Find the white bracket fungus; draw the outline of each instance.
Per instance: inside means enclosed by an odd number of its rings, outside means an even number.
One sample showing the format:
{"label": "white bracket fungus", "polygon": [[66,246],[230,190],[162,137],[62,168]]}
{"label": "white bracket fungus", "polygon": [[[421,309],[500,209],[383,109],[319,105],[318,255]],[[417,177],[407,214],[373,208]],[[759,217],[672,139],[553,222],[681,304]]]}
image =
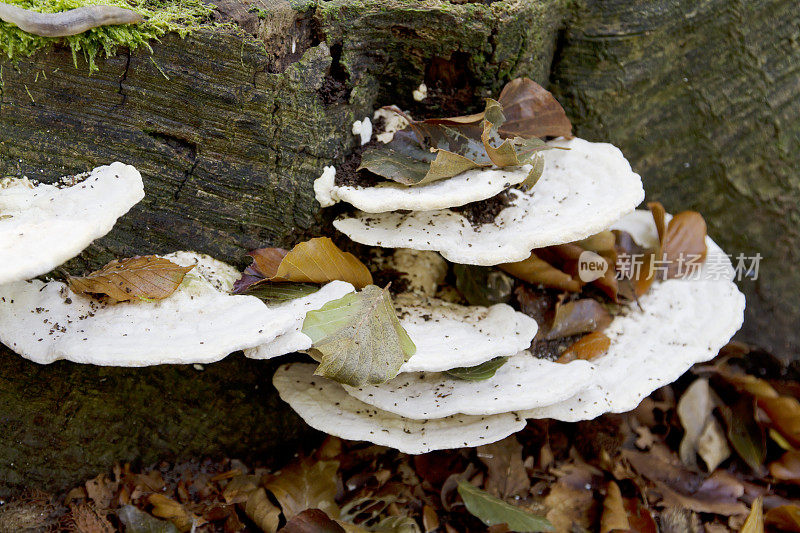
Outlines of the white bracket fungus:
{"label": "white bracket fungus", "polygon": [[421,83],[417,89],[412,92],[412,96],[414,100],[420,102],[426,99],[428,95],[428,89],[425,83]]}
{"label": "white bracket fungus", "polygon": [[414,454],[426,453],[435,450],[477,446],[498,441],[522,429],[525,425],[525,420],[512,413],[484,416],[457,415],[433,420],[412,420],[369,406],[347,394],[341,385],[320,376],[314,375],[315,364],[294,363],[281,366],[272,380],[281,397],[311,426],[326,433],[350,440],[363,440],[395,448],[405,453]]}
{"label": "white bracket fungus", "polygon": [[347,185],[341,186],[335,184],[335,171],[328,171],[334,167],[326,167],[322,175],[313,183],[317,200],[324,208],[340,201],[344,201],[367,213],[380,213],[398,210],[421,211],[439,210],[488,199],[500,193],[509,187],[524,182],[531,168],[529,164],[521,167],[497,169],[497,168],[469,170],[451,178],[411,187],[387,180],[375,186],[364,187]]}
{"label": "white bracket fungus", "polygon": [[96,168],[90,172],[64,181],[59,185],[40,184],[34,187],[26,179],[4,180],[0,188],[0,284],[29,279],[46,273],[79,254],[94,240],[107,234],[119,218],[144,197],[143,181],[140,174],[134,167],[117,162],[110,165]]}
{"label": "white bracket fungus", "polygon": [[618,149],[610,144],[590,142],[576,138],[568,141],[563,140],[551,141],[553,145],[571,149],[567,150],[552,149],[542,152],[545,162],[544,174],[530,192],[510,191],[516,201],[499,213],[493,223],[475,227],[462,215],[449,210],[418,211],[410,213],[361,214],[335,221],[333,226],[361,244],[394,248],[400,247],[438,251],[451,262],[463,264],[491,265],[524,260],[532,249],[579,240],[602,230],[636,207],[645,198],[641,180]]}
{"label": "white bracket fungus", "polygon": [[163,300],[110,303],[105,299],[75,294],[62,282],[21,281],[0,286],[0,341],[24,357],[38,363],[46,364],[60,359],[107,366],[143,366],[161,364],[207,363],[219,360],[233,352],[267,343],[295,326],[296,318],[294,314],[270,308],[254,296],[231,295],[228,291],[241,274],[231,266],[206,256],[187,252],[180,252],[163,257],[183,266],[196,265],[173,294]]}
{"label": "white bracket fungus", "polygon": [[340,281],[332,281],[313,294],[283,303],[267,306],[274,310],[289,314],[294,318],[294,323],[291,329],[268,343],[244,351],[245,356],[255,359],[267,359],[291,353],[309,349],[313,341],[301,331],[306,314],[310,311],[317,310],[330,301],[338,299],[356,290],[351,283]]}
{"label": "white bracket fungus", "polygon": [[383,143],[389,143],[393,139],[395,132],[402,130],[408,125],[407,119],[397,113],[385,108],[380,108],[373,113],[373,121],[377,123],[381,119],[383,122],[382,126],[383,132],[376,135],[377,140]]}
{"label": "white bracket fungus", "polygon": [[486,415],[522,411],[568,399],[581,390],[589,383],[593,372],[593,366],[585,361],[577,361],[571,365],[554,364],[534,357],[526,350],[511,357],[490,379],[475,381],[462,380],[443,373],[413,373],[401,374],[389,382],[379,385],[355,387],[345,386],[347,392],[361,401],[389,412],[411,419],[435,419],[457,414]]}
{"label": "white bracket fungus", "polygon": [[[676,380],[694,364],[712,359],[742,325],[746,300],[733,281],[734,272],[728,257],[711,239],[706,239],[708,251],[705,263],[697,275],[654,283],[640,301],[642,311],[631,305],[623,315],[616,317],[604,332],[612,341],[605,354],[592,361],[595,369],[588,387],[567,400],[526,412],[527,418],[552,418],[570,422],[591,419],[607,412],[625,412],[635,408],[643,398],[658,388]],[[655,226],[649,211],[636,211],[612,227],[630,232],[638,244],[653,245],[658,241]]]}
{"label": "white bracket fungus", "polygon": [[475,366],[496,357],[513,355],[529,347],[538,329],[535,320],[505,304],[497,304],[490,307],[458,305],[434,298],[424,298],[415,294],[400,294],[394,299],[400,322],[416,346],[416,352],[401,368],[399,372],[442,371],[458,367]]}
{"label": "white bracket fungus", "polygon": [[371,141],[373,129],[372,124],[368,116],[361,120],[357,120],[353,122],[352,129],[352,134],[360,136],[360,142],[362,146],[367,144]]}

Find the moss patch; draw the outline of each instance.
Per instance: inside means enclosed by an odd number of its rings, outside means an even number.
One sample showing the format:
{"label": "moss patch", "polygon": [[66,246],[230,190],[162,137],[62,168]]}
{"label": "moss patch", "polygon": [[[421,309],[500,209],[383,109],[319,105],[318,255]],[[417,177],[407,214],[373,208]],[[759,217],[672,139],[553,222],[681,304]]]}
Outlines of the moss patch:
{"label": "moss patch", "polygon": [[121,46],[133,51],[140,47],[150,48],[149,41],[160,37],[169,32],[176,32],[183,37],[193,29],[210,19],[215,6],[197,0],[3,0],[9,3],[34,11],[51,13],[94,4],[113,5],[133,9],[144,16],[145,22],[135,25],[106,26],[93,29],[78,35],[61,38],[50,38],[37,36],[24,32],[12,24],[0,21],[0,50],[12,60],[21,57],[27,57],[39,50],[46,49],[56,44],[70,46],[76,67],[79,54],[85,58],[90,73],[98,69],[95,60],[100,51],[107,57],[116,53]]}

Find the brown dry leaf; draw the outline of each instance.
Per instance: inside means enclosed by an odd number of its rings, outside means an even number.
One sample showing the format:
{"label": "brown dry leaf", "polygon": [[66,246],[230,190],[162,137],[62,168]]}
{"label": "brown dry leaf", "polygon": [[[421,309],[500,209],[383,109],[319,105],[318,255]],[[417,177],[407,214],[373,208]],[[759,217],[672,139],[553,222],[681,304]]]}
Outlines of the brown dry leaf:
{"label": "brown dry leaf", "polygon": [[787,396],[782,396],[775,398],[759,397],[756,404],[766,413],[770,420],[772,426],[795,447],[800,447],[800,403],[797,399]]}
{"label": "brown dry leaf", "polygon": [[601,516],[600,529],[600,533],[610,533],[615,530],[626,530],[630,529],[630,525],[621,492],[619,487],[614,481],[610,481],[607,487],[606,494],[603,504],[603,511]]}
{"label": "brown dry leaf", "polygon": [[194,266],[182,267],[166,259],[155,256],[138,256],[132,258],[112,261],[101,269],[83,277],[69,277],[68,281],[71,289],[78,294],[101,294],[109,296],[113,300],[120,302],[138,299],[147,300],[157,300],[166,298],[173,294],[183,280],[185,276]]}
{"label": "brown dry leaf", "polygon": [[684,431],[684,436],[680,443],[679,454],[682,462],[691,468],[695,468],[697,464],[696,458],[699,440],[707,424],[711,418],[714,407],[708,380],[701,378],[696,380],[689,386],[681,397],[677,405],[677,413]]}
{"label": "brown dry leaf", "polygon": [[611,339],[602,332],[596,331],[584,336],[566,349],[561,356],[557,359],[556,363],[568,363],[577,359],[586,360],[591,360],[605,353],[610,346]]}
{"label": "brown dry leaf", "polygon": [[785,532],[800,533],[800,506],[793,505],[784,505],[768,510],[765,517],[765,524]]}
{"label": "brown dry leaf", "polygon": [[769,464],[769,472],[775,479],[800,484],[800,451],[791,450],[784,453],[780,459]]}
{"label": "brown dry leaf", "polygon": [[308,509],[292,517],[280,531],[283,533],[345,533],[346,530],[340,524],[333,520],[324,512],[319,509]]}
{"label": "brown dry leaf", "polygon": [[280,473],[269,478],[264,485],[277,499],[288,521],[305,509],[318,508],[332,516],[339,516],[339,510],[334,501],[337,491],[337,482],[339,461],[321,461],[315,462],[305,457],[283,469]]}
{"label": "brown dry leaf", "polygon": [[757,497],[753,503],[750,511],[745,522],[740,530],[740,533],[764,533],[764,523],[763,502],[761,497]]}
{"label": "brown dry leaf", "polygon": [[563,465],[555,472],[557,479],[555,483],[550,484],[550,491],[543,501],[548,510],[546,517],[552,524],[556,531],[560,532],[573,531],[576,525],[587,530],[591,529],[597,517],[597,503],[592,489],[593,472],[583,464],[576,464],[568,463]]}
{"label": "brown dry leaf", "polygon": [[491,444],[477,447],[477,456],[487,468],[487,476],[484,489],[495,497],[506,498],[526,495],[530,489],[530,481],[524,467],[522,454],[524,450],[514,434],[501,441]]}
{"label": "brown dry leaf", "polygon": [[430,533],[435,530],[439,528],[440,524],[439,521],[438,516],[434,508],[427,504],[423,506],[422,518],[423,526],[425,533]]}
{"label": "brown dry leaf", "polygon": [[85,487],[88,498],[93,501],[96,508],[102,510],[109,509],[113,498],[119,487],[119,483],[109,478],[105,474],[101,474],[96,477],[86,482]]}
{"label": "brown dry leaf", "polygon": [[148,501],[153,507],[151,512],[155,517],[163,518],[171,522],[182,532],[190,531],[194,527],[199,526],[206,522],[202,518],[187,511],[182,504],[162,494],[152,494],[148,497]]}
{"label": "brown dry leaf", "polygon": [[349,282],[359,289],[372,284],[372,275],[364,264],[352,254],[341,250],[327,237],[319,237],[298,244],[290,251],[277,248],[265,248],[252,251],[249,255],[253,258],[253,264],[245,270],[243,277],[234,285],[234,292],[241,293],[259,283],[264,282],[325,283],[336,280]]}
{"label": "brown dry leaf", "polygon": [[500,134],[504,137],[547,137],[545,136],[572,138],[572,126],[562,107],[550,92],[529,78],[517,78],[506,84],[498,98],[503,110],[506,120],[499,130]]}
{"label": "brown dry leaf", "polygon": [[527,259],[518,262],[501,264],[499,268],[511,275],[519,279],[535,285],[541,285],[545,287],[558,289],[570,292],[579,292],[583,284],[571,275],[564,272],[553,266],[548,262],[538,257],[534,252]]}
{"label": "brown dry leaf", "polygon": [[258,486],[258,477],[254,475],[240,475],[230,479],[223,491],[223,496],[227,503],[236,503],[243,509],[246,515],[266,533],[275,533],[279,526],[281,510],[270,501],[264,488]]}
{"label": "brown dry leaf", "polygon": [[602,331],[611,323],[612,318],[609,312],[596,300],[589,298],[585,298],[564,303],[560,303],[556,306],[554,319],[551,327],[544,338],[550,340],[596,331]]}
{"label": "brown dry leaf", "polygon": [[653,214],[659,238],[659,255],[665,268],[659,268],[668,279],[683,276],[691,271],[691,264],[703,264],[707,251],[706,240],[707,232],[707,226],[701,214],[694,211],[685,211],[674,215],[667,225],[665,221],[666,212],[662,204],[658,202],[651,202],[647,204]]}
{"label": "brown dry leaf", "polygon": [[716,418],[710,417],[697,442],[697,452],[706,464],[708,472],[712,472],[731,455],[731,451],[728,445],[724,431]]}

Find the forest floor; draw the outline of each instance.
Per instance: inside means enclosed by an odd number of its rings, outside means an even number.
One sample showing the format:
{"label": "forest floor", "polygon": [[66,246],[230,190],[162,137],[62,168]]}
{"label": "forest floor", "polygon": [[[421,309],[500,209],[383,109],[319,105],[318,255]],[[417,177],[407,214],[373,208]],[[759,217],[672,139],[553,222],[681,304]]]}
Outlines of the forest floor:
{"label": "forest floor", "polygon": [[[523,431],[495,444],[411,456],[383,447],[329,437],[318,449],[275,472],[233,459],[204,459],[178,464],[160,464],[140,470],[119,464],[63,494],[53,495],[31,490],[0,505],[0,531],[149,532],[349,532],[364,531],[433,532],[510,531],[504,524],[487,526],[484,521],[516,520],[515,510],[522,509],[524,517],[544,517],[556,532],[612,531],[655,532],[800,531],[800,364],[784,365],[768,353],[732,342],[710,363],[698,365],[672,385],[657,390],[630,413],[605,415],[595,420],[571,424],[547,420],[531,421]],[[513,505],[502,509],[490,498],[467,509],[459,482],[465,482]]]}

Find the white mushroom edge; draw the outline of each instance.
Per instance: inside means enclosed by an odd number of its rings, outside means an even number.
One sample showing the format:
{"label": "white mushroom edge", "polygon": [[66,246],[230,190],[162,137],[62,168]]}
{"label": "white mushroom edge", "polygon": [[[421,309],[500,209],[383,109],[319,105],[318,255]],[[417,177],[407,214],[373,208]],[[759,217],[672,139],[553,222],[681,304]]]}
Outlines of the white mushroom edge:
{"label": "white mushroom edge", "polygon": [[65,179],[58,185],[41,184],[34,186],[26,179],[7,179],[0,181],[0,285],[32,278],[47,273],[77,255],[93,241],[107,234],[114,226],[118,218],[126,213],[145,196],[141,174],[132,166],[116,162],[109,165],[96,168],[88,173]]}
{"label": "white mushroom edge", "polygon": [[607,143],[593,143],[577,138],[570,140],[556,140],[549,143],[569,150],[552,149],[541,153],[545,160],[544,173],[532,190],[526,193],[512,189],[514,203],[501,211],[493,222],[474,228],[463,215],[447,209],[406,213],[360,213],[352,217],[335,220],[334,226],[353,240],[362,244],[392,248],[408,248],[438,251],[452,263],[486,265],[518,261],[527,258],[532,249],[579,240],[607,228],[614,222],[633,210],[645,198],[640,176],[633,171],[619,149]]}
{"label": "white mushroom edge", "polygon": [[311,427],[329,434],[351,440],[361,440],[395,448],[405,453],[419,454],[442,449],[477,446],[498,441],[522,429],[526,421],[513,413],[485,416],[458,415],[434,420],[411,420],[370,406],[347,394],[340,384],[314,374],[315,364],[291,363],[279,367],[272,381],[281,396]]}
{"label": "white mushroom edge", "polygon": [[22,281],[0,286],[0,341],[18,354],[37,363],[47,364],[60,359],[106,366],[141,366],[165,364],[210,363],[221,359],[233,352],[267,343],[295,327],[297,316],[282,309],[271,309],[255,296],[230,295],[229,291],[240,274],[235,268],[207,256],[189,252],[177,252],[163,257],[183,266],[195,265],[175,292],[163,300],[110,303],[105,299],[75,294],[62,282]]}

